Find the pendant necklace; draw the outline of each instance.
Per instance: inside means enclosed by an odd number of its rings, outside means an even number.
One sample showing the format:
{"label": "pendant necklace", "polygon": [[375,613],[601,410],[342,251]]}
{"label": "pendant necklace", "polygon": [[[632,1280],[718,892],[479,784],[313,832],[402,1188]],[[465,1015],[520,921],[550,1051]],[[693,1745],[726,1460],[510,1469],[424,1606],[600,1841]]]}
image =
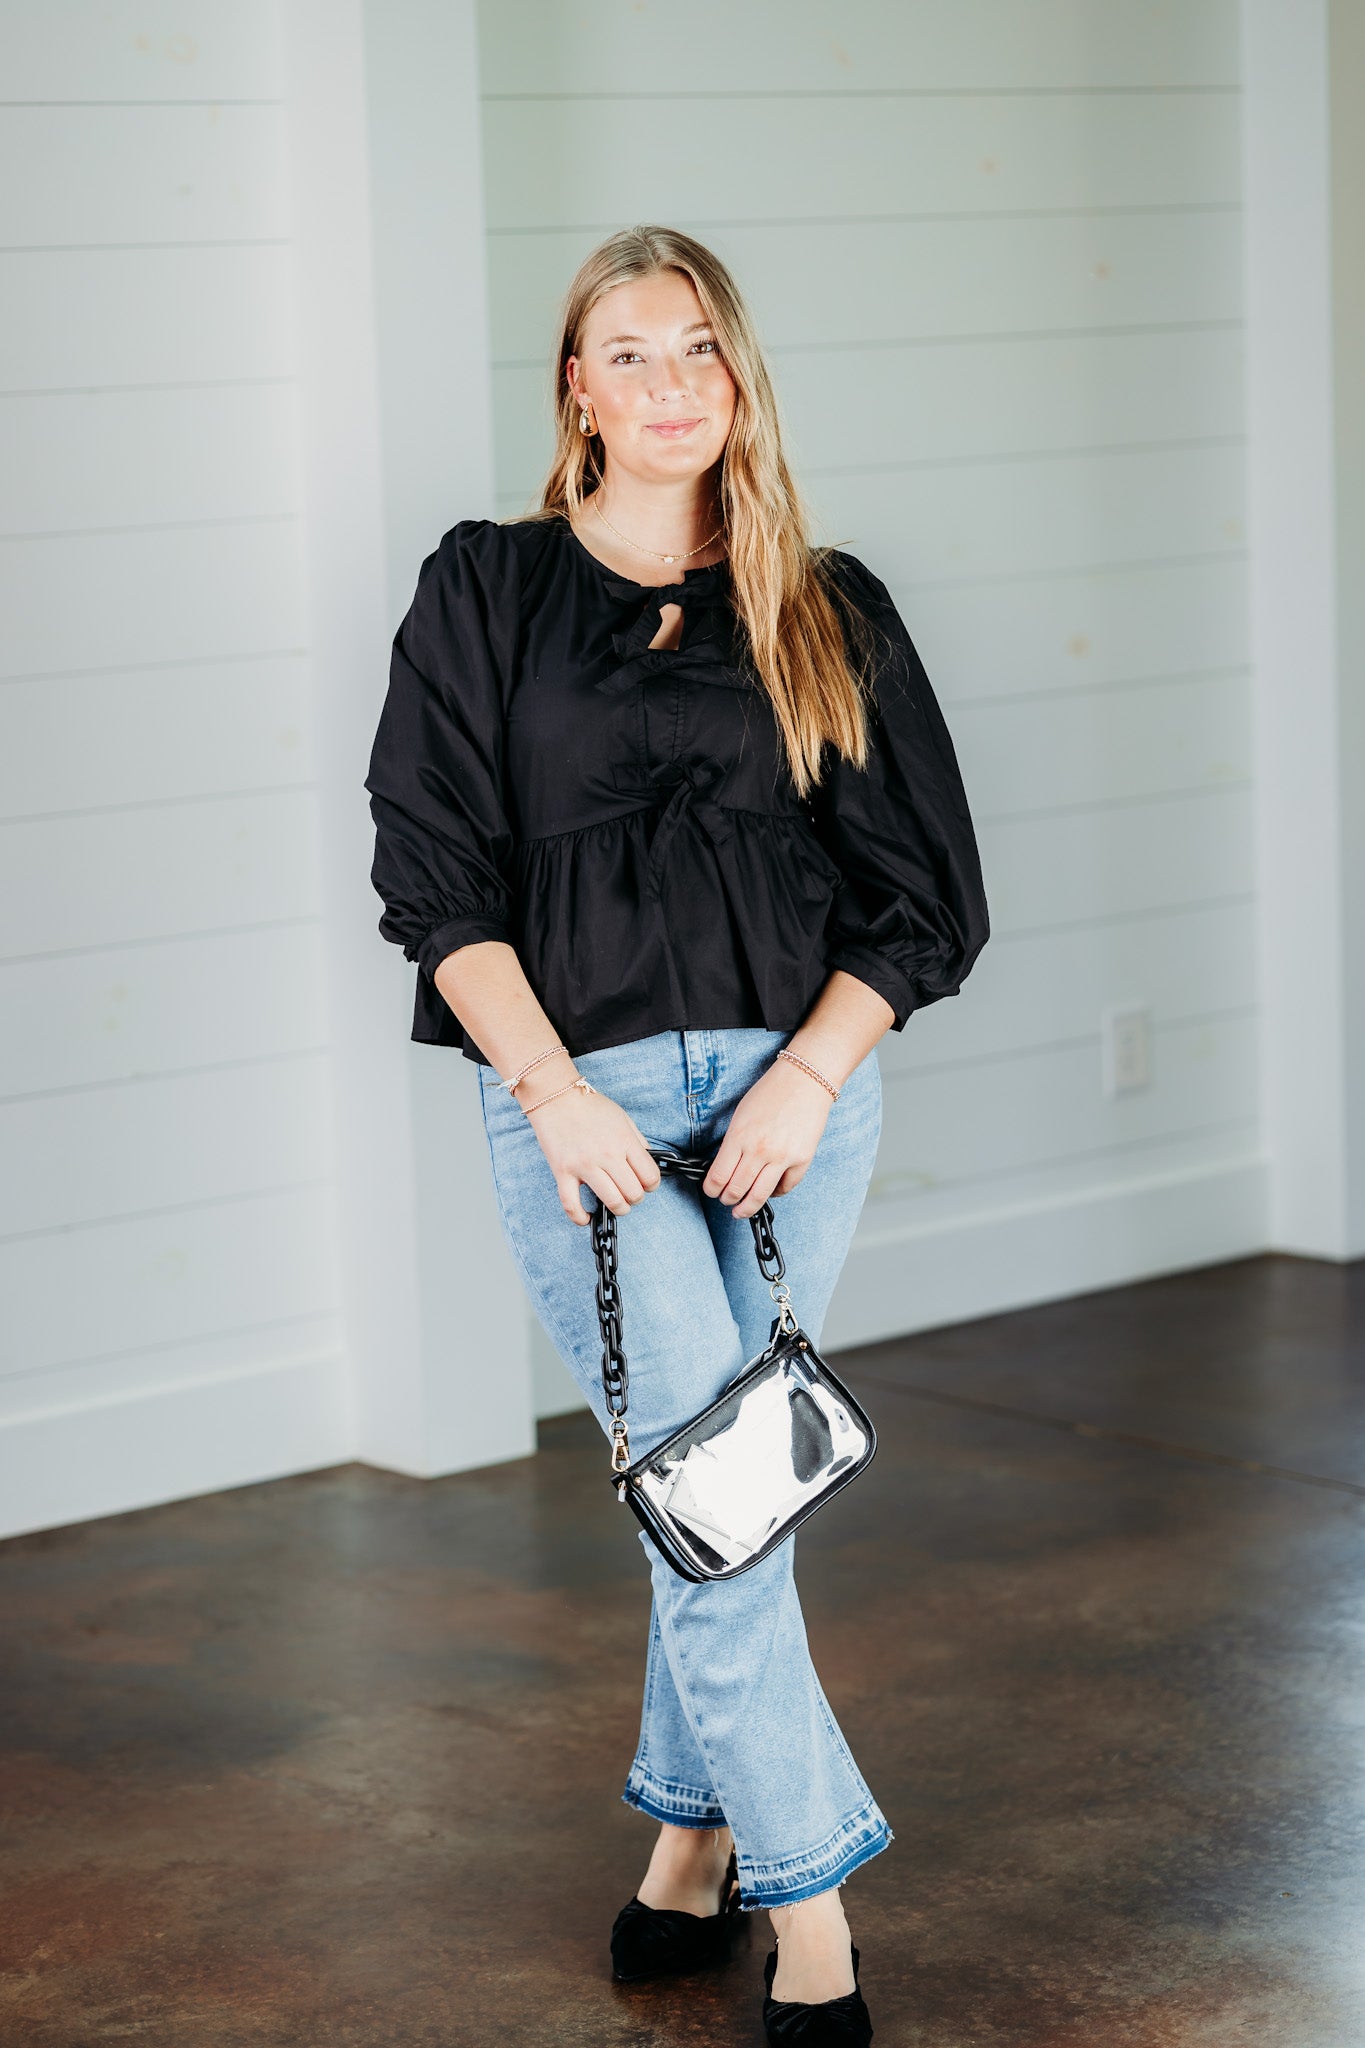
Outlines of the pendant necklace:
{"label": "pendant necklace", "polygon": [[647,554],[668,564],[685,561],[706,548],[724,532],[724,524],[689,552],[664,553],[647,548],[635,542],[615,528],[598,505],[594,494],[593,503],[598,516],[613,534],[638,551]]}

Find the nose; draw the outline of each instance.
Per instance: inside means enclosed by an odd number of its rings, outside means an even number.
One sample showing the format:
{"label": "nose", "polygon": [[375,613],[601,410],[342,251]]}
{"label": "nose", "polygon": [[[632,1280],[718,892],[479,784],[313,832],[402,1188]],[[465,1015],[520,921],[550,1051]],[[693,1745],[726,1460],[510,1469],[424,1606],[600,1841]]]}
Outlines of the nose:
{"label": "nose", "polygon": [[667,353],[657,359],[651,395],[660,404],[684,396],[689,388],[684,359]]}

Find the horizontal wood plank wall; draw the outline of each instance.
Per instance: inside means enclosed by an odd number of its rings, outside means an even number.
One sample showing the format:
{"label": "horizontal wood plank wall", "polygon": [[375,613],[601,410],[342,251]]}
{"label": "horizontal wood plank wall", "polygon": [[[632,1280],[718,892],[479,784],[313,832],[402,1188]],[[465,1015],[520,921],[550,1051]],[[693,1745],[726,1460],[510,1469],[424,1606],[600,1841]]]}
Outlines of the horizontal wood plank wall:
{"label": "horizontal wood plank wall", "polygon": [[[1235,2],[1091,0],[844,0],[697,0],[685,19],[618,0],[485,0],[480,19],[501,510],[533,503],[548,451],[547,366],[556,304],[577,262],[606,233],[637,220],[668,221],[702,237],[731,265],[756,312],[819,533],[864,557],[891,586],[946,709],[979,828],[994,934],[965,988],[882,1041],[886,1120],[878,1171],[828,1328],[832,1342],[875,1337],[1251,1250],[1265,1241],[1265,1178],[1258,1125],[1245,512],[1238,13]],[[1126,1002],[1151,1007],[1152,1085],[1116,1099],[1101,1092],[1101,1011]]]}
{"label": "horizontal wood plank wall", "polygon": [[300,565],[291,280],[275,15],[269,0],[198,0],[141,8],[74,1],[14,11],[0,119],[0,259],[7,315],[0,336],[0,837],[7,883],[0,937],[0,1146],[8,1165],[0,1215],[0,1534],[329,1463],[349,1453],[333,1223],[333,1173]]}

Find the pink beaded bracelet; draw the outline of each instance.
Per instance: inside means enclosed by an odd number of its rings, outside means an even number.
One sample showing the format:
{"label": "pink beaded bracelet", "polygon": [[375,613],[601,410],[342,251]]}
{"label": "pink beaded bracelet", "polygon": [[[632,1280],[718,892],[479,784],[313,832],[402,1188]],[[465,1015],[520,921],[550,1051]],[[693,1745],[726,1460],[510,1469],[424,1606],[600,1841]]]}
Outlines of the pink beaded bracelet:
{"label": "pink beaded bracelet", "polygon": [[577,1090],[584,1094],[588,1094],[598,1092],[587,1078],[581,1075],[536,1102],[523,1105],[524,1111],[528,1116],[545,1104],[566,1092]]}
{"label": "pink beaded bracelet", "polygon": [[779,1051],[776,1057],[788,1060],[822,1085],[837,1102],[840,1091],[823,1075],[813,1066],[784,1046]]}
{"label": "pink beaded bracelet", "polygon": [[515,1091],[521,1081],[537,1066],[560,1050],[567,1050],[560,1041],[535,1056],[522,1067],[519,1072],[507,1079],[497,1081],[493,1087],[504,1089],[515,1096]]}

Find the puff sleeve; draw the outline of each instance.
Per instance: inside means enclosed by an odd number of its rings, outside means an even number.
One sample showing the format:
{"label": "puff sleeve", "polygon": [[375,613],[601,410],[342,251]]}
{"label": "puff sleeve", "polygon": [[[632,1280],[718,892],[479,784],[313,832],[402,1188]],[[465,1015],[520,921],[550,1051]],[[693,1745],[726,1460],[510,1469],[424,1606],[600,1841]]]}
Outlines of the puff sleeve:
{"label": "puff sleeve", "polygon": [[435,1015],[438,1000],[428,986],[443,958],[467,943],[497,938],[511,943],[513,834],[505,803],[503,677],[509,670],[515,614],[515,555],[496,521],[472,520],[456,524],[422,565],[413,601],[393,640],[388,687],[365,781],[375,833],[371,881],[384,906],[377,929],[419,966],[418,1017]]}
{"label": "puff sleeve", "polygon": [[893,1030],[901,1031],[913,1011],[957,992],[989,936],[989,919],[975,834],[952,742],[922,662],[885,586],[857,559],[839,551],[827,564],[874,630],[878,650],[872,665],[868,766],[859,771],[830,745],[821,784],[811,794],[812,821],[819,841],[842,872],[827,933],[826,966],[842,969],[875,989],[894,1010]]}

